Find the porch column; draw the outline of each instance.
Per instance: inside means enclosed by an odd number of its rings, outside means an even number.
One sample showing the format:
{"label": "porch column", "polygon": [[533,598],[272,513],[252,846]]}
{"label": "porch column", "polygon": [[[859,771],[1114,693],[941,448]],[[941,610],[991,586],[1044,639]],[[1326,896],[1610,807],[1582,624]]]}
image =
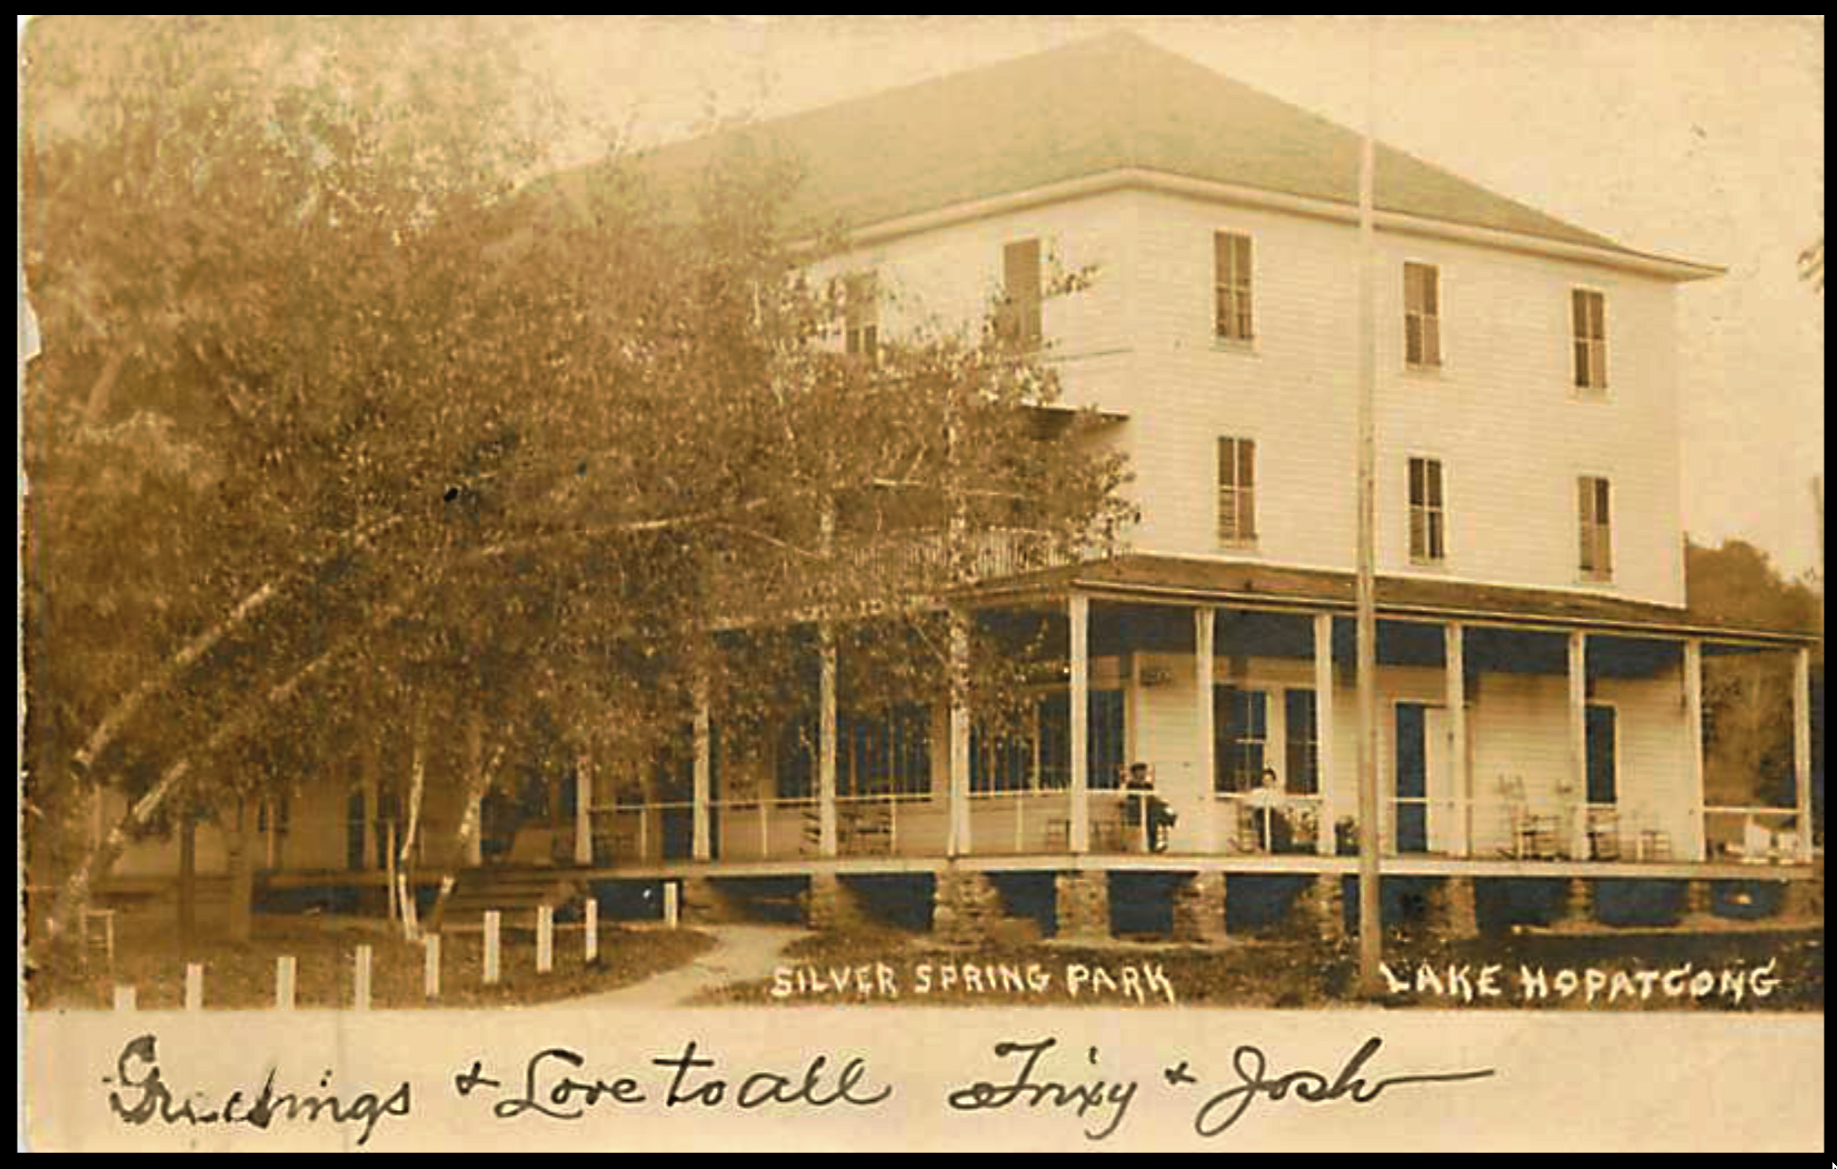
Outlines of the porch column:
{"label": "porch column", "polygon": [[1070,744],[1070,802],[1069,845],[1071,853],[1080,854],[1089,852],[1088,743],[1088,642],[1089,600],[1084,595],[1072,594],[1068,601],[1070,636]]}
{"label": "porch column", "polygon": [[825,624],[820,631],[819,759],[818,769],[819,855],[828,858],[838,856],[837,790],[837,657],[832,631]]}
{"label": "porch column", "polygon": [[947,796],[948,854],[953,857],[972,853],[970,790],[970,714],[968,706],[969,636],[967,615],[954,611],[950,618],[950,679],[948,792]]}
{"label": "porch column", "polygon": [[1198,845],[1202,853],[1211,854],[1219,851],[1217,806],[1215,798],[1216,752],[1214,692],[1216,609],[1203,606],[1195,610],[1195,677],[1196,693],[1195,722],[1197,738],[1197,806],[1200,810]]}
{"label": "porch column", "polygon": [[1684,643],[1682,665],[1686,731],[1686,766],[1687,788],[1692,823],[1688,843],[1690,859],[1702,861],[1707,857],[1704,770],[1702,671],[1701,667],[1702,641],[1692,638]]}
{"label": "porch column", "polygon": [[1799,859],[1806,864],[1813,860],[1810,707],[1810,650],[1802,647],[1795,652],[1792,707],[1793,721],[1793,752],[1799,847]]}
{"label": "porch column", "polygon": [[1449,623],[1445,628],[1445,704],[1449,713],[1453,789],[1457,803],[1451,818],[1455,827],[1454,844],[1455,855],[1465,857],[1471,855],[1472,782],[1467,743],[1468,736],[1465,698],[1464,627],[1459,623]]}
{"label": "porch column", "polygon": [[710,799],[712,772],[712,744],[710,703],[707,679],[698,679],[695,686],[693,724],[692,820],[692,859],[700,862],[711,859]]}
{"label": "porch column", "polygon": [[1334,758],[1334,678],[1332,652],[1332,614],[1317,614],[1313,620],[1315,708],[1315,735],[1317,743],[1317,785],[1319,797],[1319,828],[1317,834],[1317,852],[1333,856],[1337,850],[1336,815],[1332,786],[1336,774]]}
{"label": "porch column", "polygon": [[592,862],[591,807],[593,788],[593,773],[590,753],[584,750],[577,757],[575,791],[574,860],[577,865],[590,866]]}
{"label": "porch column", "polygon": [[1580,860],[1587,857],[1586,809],[1587,796],[1586,769],[1586,634],[1576,630],[1568,636],[1568,779],[1576,803],[1572,813],[1572,855]]}

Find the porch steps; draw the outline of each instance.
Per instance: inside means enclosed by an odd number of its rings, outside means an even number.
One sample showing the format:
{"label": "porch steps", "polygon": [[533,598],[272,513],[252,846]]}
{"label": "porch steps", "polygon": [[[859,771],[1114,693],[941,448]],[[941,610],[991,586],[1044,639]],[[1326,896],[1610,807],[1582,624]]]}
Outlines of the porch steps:
{"label": "porch steps", "polygon": [[495,909],[499,914],[502,928],[534,929],[538,908],[545,906],[558,911],[578,902],[584,897],[585,886],[565,871],[546,867],[493,866],[463,869],[447,905],[441,929],[461,932],[482,930],[484,912]]}

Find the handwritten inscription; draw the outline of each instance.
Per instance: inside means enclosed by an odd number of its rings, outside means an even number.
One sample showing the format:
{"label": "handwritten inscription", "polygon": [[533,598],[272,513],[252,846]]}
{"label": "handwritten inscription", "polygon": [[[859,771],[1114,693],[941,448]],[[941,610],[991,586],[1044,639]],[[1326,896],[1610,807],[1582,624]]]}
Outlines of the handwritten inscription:
{"label": "handwritten inscription", "polygon": [[[1066,1117],[1091,1141],[1105,1141],[1123,1129],[1140,1097],[1151,1091],[1186,1097],[1188,1087],[1209,1093],[1192,1114],[1192,1130],[1204,1139],[1220,1136],[1239,1122],[1257,1101],[1372,1105],[1387,1088],[1484,1079],[1494,1070],[1375,1073],[1367,1068],[1383,1045],[1378,1037],[1368,1038],[1334,1074],[1307,1068],[1284,1069],[1260,1047],[1243,1043],[1234,1049],[1225,1086],[1208,1087],[1190,1057],[1133,1071],[1113,1066],[1096,1046],[1065,1047],[1055,1035],[999,1041],[992,1048],[996,1068],[948,1087],[942,1100],[953,1114],[1026,1112]],[[503,1076],[483,1058],[472,1058],[449,1078],[454,1098],[488,1104],[486,1115],[498,1122],[575,1122],[634,1110],[707,1112],[716,1109],[807,1114],[833,1108],[874,1110],[895,1096],[895,1087],[873,1074],[865,1055],[818,1053],[784,1067],[728,1066],[692,1039],[675,1052],[638,1059],[625,1066],[605,1066],[564,1045],[541,1048]],[[384,1118],[406,1118],[413,1108],[414,1090],[406,1079],[387,1090],[332,1091],[329,1070],[311,1093],[276,1089],[279,1070],[270,1066],[258,1090],[235,1090],[223,1095],[174,1088],[160,1064],[156,1036],[144,1033],[129,1041],[117,1058],[107,1103],[126,1125],[245,1125],[265,1131],[278,1120],[358,1125],[357,1146],[365,1146]]]}

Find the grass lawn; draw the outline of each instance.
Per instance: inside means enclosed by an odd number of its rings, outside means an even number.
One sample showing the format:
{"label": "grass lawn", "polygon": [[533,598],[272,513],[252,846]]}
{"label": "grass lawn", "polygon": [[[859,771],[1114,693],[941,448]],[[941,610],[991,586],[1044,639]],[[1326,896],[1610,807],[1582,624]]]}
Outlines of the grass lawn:
{"label": "grass lawn", "polygon": [[[783,1006],[852,1004],[949,1006],[1006,1004],[1107,1007],[1168,1005],[1165,996],[1099,993],[1088,981],[1074,997],[1069,978],[1073,966],[1119,974],[1125,967],[1158,967],[1181,1005],[1247,1008],[1305,1008],[1362,1005],[1351,993],[1357,969],[1356,942],[1330,945],[1284,938],[1236,939],[1208,947],[1142,942],[1089,945],[1045,943],[999,948],[949,949],[932,945],[928,936],[885,929],[815,935],[787,948],[782,966],[803,969],[825,985],[774,998],[771,979],[734,985],[702,995],[701,1002]],[[1823,936],[1820,930],[1799,929],[1780,932],[1527,934],[1446,942],[1393,938],[1386,942],[1385,963],[1411,987],[1381,998],[1391,1007],[1622,1010],[1823,1011]],[[1647,995],[1617,994],[1610,1000],[1605,986],[1589,1001],[1584,976],[1588,967],[1637,979],[1639,971],[1676,971],[1689,962],[1691,974],[1710,969],[1719,972],[1717,993],[1668,997],[1658,982]],[[1765,997],[1753,994],[1751,981],[1738,1001],[1719,984],[1721,970],[1749,972],[1770,962],[1776,983]],[[1472,986],[1488,964],[1497,964],[1498,997],[1464,997],[1448,969],[1466,967],[1463,978]],[[897,994],[885,995],[878,974],[834,987],[845,969],[886,967]],[[969,988],[960,976],[948,987],[939,975],[945,965],[982,968],[981,986]],[[1552,992],[1541,997],[1520,985],[1520,966],[1544,971]],[[1046,986],[1017,987],[1000,969],[1025,971],[1032,963],[1047,977]],[[1555,981],[1567,969],[1579,979],[1574,993],[1562,994]],[[1435,976],[1416,992],[1416,970],[1426,963]],[[930,987],[920,995],[921,966]]]}
{"label": "grass lawn", "polygon": [[204,1007],[262,1010],[274,1006],[276,958],[289,954],[296,959],[296,1008],[350,1007],[356,946],[372,946],[372,1006],[376,1008],[462,1007],[542,1003],[614,989],[682,965],[714,944],[712,937],[693,931],[601,925],[598,961],[591,967],[584,964],[581,930],[557,928],[552,971],[536,973],[534,933],[505,931],[500,949],[501,983],[484,987],[482,933],[449,933],[442,938],[441,996],[432,1004],[423,997],[424,949],[361,919],[258,916],[253,940],[244,944],[205,936],[188,957],[180,952],[170,916],[139,915],[118,919],[114,970],[98,951],[85,963],[74,958],[28,975],[26,990],[30,1008],[109,1008],[116,985],[134,985],[140,1010],[181,1009],[187,961],[204,963]]}

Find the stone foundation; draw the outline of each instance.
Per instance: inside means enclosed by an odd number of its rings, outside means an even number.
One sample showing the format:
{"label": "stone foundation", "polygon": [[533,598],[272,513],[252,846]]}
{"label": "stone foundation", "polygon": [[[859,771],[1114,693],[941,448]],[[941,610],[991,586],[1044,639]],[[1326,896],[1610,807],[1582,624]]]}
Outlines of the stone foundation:
{"label": "stone foundation", "polygon": [[1439,935],[1446,938],[1472,938],[1479,934],[1474,878],[1467,876],[1452,876],[1442,880],[1432,896],[1429,912],[1429,926]]}
{"label": "stone foundation", "polygon": [[1686,882],[1684,911],[1687,916],[1711,916],[1714,912],[1713,887],[1711,882],[1706,880],[1690,880]]}
{"label": "stone foundation", "polygon": [[950,945],[971,945],[1002,936],[1009,921],[1001,896],[988,876],[983,872],[943,870],[936,874],[932,928],[938,940]]}
{"label": "stone foundation", "polygon": [[1307,936],[1329,943],[1338,942],[1346,936],[1344,878],[1339,873],[1319,874],[1299,893],[1290,911],[1294,928]]}
{"label": "stone foundation", "polygon": [[686,924],[707,923],[727,923],[741,920],[743,915],[732,897],[715,881],[706,877],[684,877],[681,882],[681,893],[679,907],[682,922]]}
{"label": "stone foundation", "polygon": [[1176,940],[1203,943],[1224,939],[1226,931],[1225,916],[1226,878],[1223,872],[1204,872],[1195,874],[1175,887],[1172,893],[1173,923],[1173,936]]}
{"label": "stone foundation", "polygon": [[1823,918],[1823,886],[1821,880],[1794,880],[1786,883],[1783,890],[1779,913],[1782,918],[1805,921],[1817,921]]}
{"label": "stone foundation", "polygon": [[1568,881],[1564,905],[1557,919],[1557,924],[1588,924],[1593,922],[1595,915],[1595,881],[1583,878],[1572,878]]}
{"label": "stone foundation", "polygon": [[1056,875],[1056,936],[1061,939],[1087,939],[1106,938],[1110,936],[1110,915],[1108,877],[1106,873],[1100,872],[1062,872]]}
{"label": "stone foundation", "polygon": [[816,873],[811,876],[804,903],[806,921],[810,928],[817,930],[832,930],[853,928],[868,924],[870,916],[859,893],[834,873]]}

